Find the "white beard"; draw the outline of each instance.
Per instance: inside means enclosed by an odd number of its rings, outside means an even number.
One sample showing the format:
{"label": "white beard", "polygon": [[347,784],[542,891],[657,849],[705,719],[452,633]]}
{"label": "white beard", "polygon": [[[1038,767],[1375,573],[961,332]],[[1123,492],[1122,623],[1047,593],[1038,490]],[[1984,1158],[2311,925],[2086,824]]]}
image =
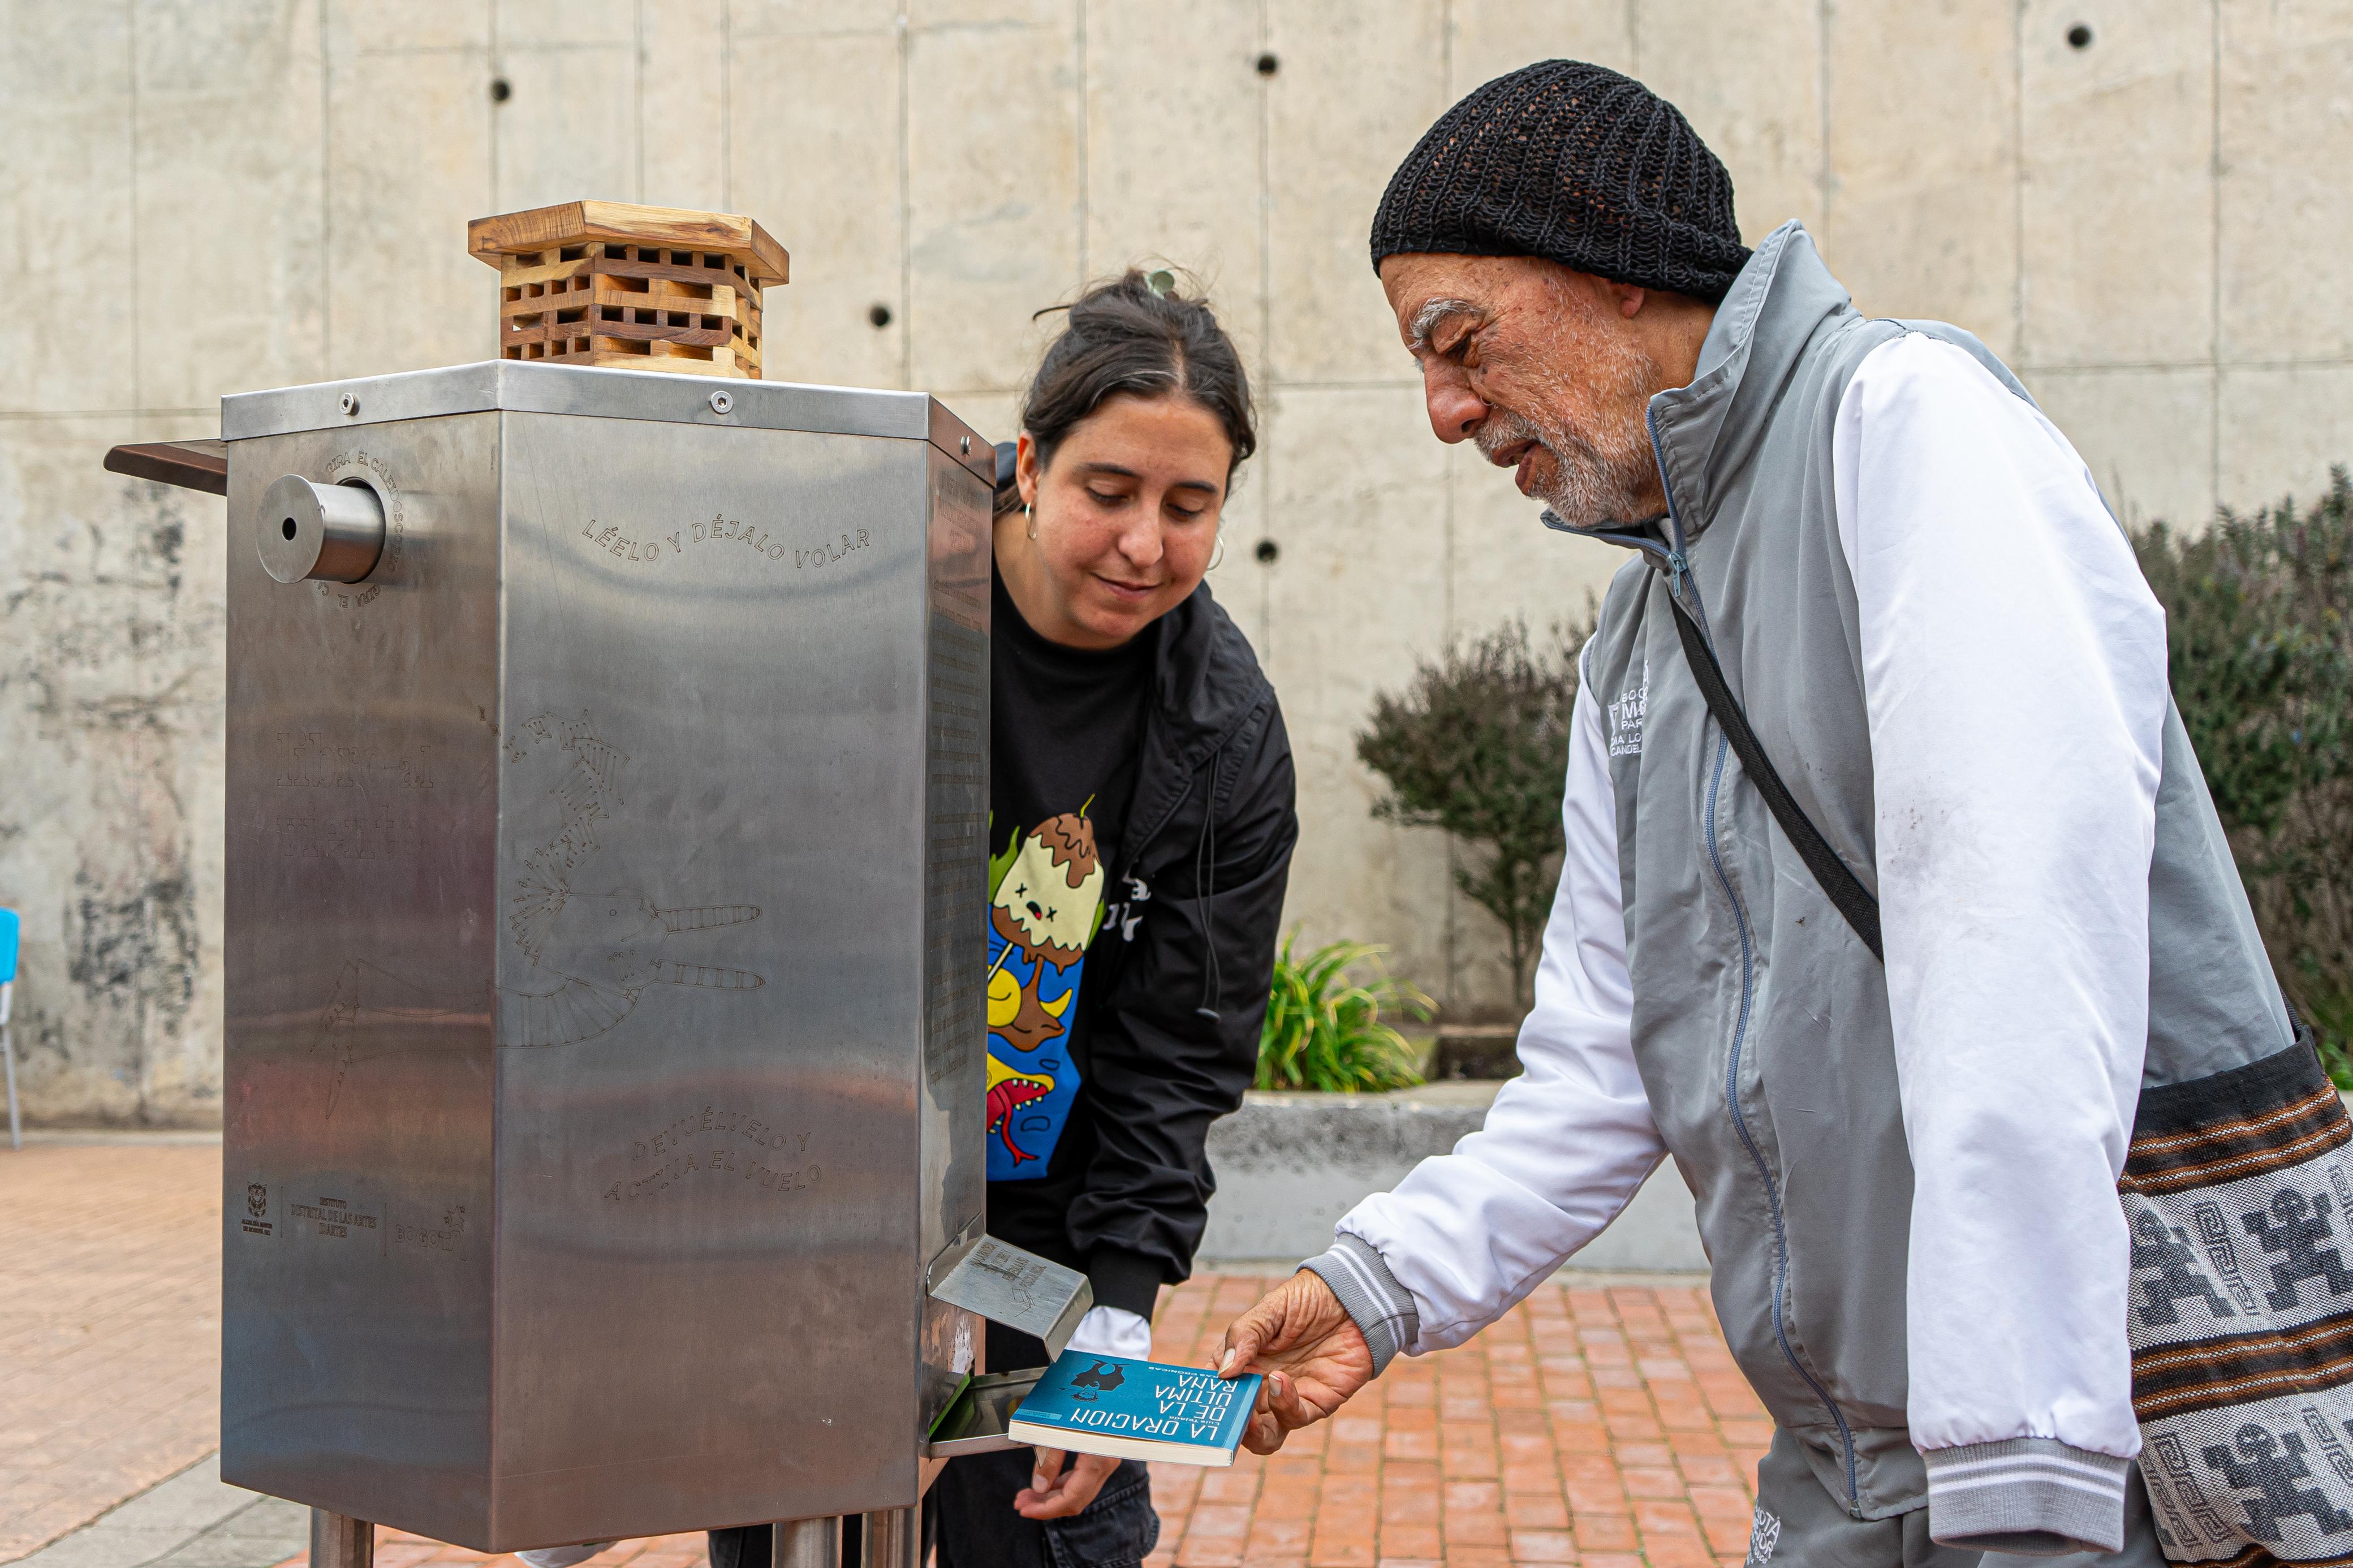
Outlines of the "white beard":
{"label": "white beard", "polygon": [[1647,426],[1639,413],[1662,379],[1657,363],[1635,343],[1606,331],[1596,331],[1590,339],[1598,346],[1581,357],[1573,373],[1553,378],[1564,388],[1572,381],[1599,394],[1605,406],[1635,408],[1634,418],[1612,423],[1591,434],[1512,410],[1495,409],[1477,433],[1477,445],[1488,457],[1523,441],[1534,440],[1556,458],[1554,475],[1531,493],[1572,529],[1642,521],[1650,509],[1642,500],[1657,479],[1656,462]]}

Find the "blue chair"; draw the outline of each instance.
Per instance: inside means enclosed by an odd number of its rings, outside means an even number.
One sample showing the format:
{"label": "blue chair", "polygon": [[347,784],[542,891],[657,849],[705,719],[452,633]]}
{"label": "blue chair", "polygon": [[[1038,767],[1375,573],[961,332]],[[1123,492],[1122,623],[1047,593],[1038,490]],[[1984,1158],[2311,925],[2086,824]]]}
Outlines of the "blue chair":
{"label": "blue chair", "polygon": [[16,973],[20,920],[16,911],[0,908],[0,1064],[5,1064],[9,1131],[12,1150],[21,1150],[21,1136],[12,1044],[8,1028],[13,984]]}

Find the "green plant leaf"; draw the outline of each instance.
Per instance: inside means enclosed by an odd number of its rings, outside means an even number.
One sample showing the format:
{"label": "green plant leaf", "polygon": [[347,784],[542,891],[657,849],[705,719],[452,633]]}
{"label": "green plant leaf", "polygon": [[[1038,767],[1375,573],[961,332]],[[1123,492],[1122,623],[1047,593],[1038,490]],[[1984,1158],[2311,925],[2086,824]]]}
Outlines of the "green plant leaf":
{"label": "green plant leaf", "polygon": [[1411,1047],[1383,1017],[1390,1013],[1425,1021],[1435,1014],[1431,1000],[1415,986],[1388,974],[1379,963],[1387,949],[1360,942],[1335,942],[1298,961],[1293,957],[1294,932],[1286,935],[1280,945],[1261,1045],[1256,1087],[1264,1089],[1303,1089],[1327,1092],[1379,1092],[1421,1082]]}

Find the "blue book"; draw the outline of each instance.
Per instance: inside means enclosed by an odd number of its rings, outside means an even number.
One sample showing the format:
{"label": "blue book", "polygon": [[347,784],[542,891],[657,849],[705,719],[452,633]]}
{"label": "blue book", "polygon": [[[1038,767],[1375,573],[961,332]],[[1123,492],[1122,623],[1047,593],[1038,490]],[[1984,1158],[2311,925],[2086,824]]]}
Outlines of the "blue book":
{"label": "blue book", "polygon": [[1261,1377],[1254,1373],[1226,1382],[1210,1370],[1064,1351],[1023,1399],[1008,1425],[1007,1435],[1017,1442],[1067,1451],[1229,1468],[1254,1405]]}

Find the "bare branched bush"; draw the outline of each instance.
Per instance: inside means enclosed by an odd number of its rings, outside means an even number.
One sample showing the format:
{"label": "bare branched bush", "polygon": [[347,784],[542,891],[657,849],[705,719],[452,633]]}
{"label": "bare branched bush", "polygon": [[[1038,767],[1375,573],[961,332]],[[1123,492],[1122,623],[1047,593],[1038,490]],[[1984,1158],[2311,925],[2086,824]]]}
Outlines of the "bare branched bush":
{"label": "bare branched bush", "polygon": [[1377,696],[1368,727],[1356,738],[1358,759],[1386,780],[1390,791],[1373,809],[1381,819],[1442,828],[1463,845],[1473,863],[1455,872],[1461,891],[1504,927],[1516,1000],[1526,1005],[1531,973],[1556,881],[1563,838],[1560,817],[1572,708],[1577,686],[1577,653],[1593,627],[1590,605],[1581,622],[1555,626],[1544,647],[1533,647],[1525,624],[1518,619],[1421,664],[1403,692]]}

